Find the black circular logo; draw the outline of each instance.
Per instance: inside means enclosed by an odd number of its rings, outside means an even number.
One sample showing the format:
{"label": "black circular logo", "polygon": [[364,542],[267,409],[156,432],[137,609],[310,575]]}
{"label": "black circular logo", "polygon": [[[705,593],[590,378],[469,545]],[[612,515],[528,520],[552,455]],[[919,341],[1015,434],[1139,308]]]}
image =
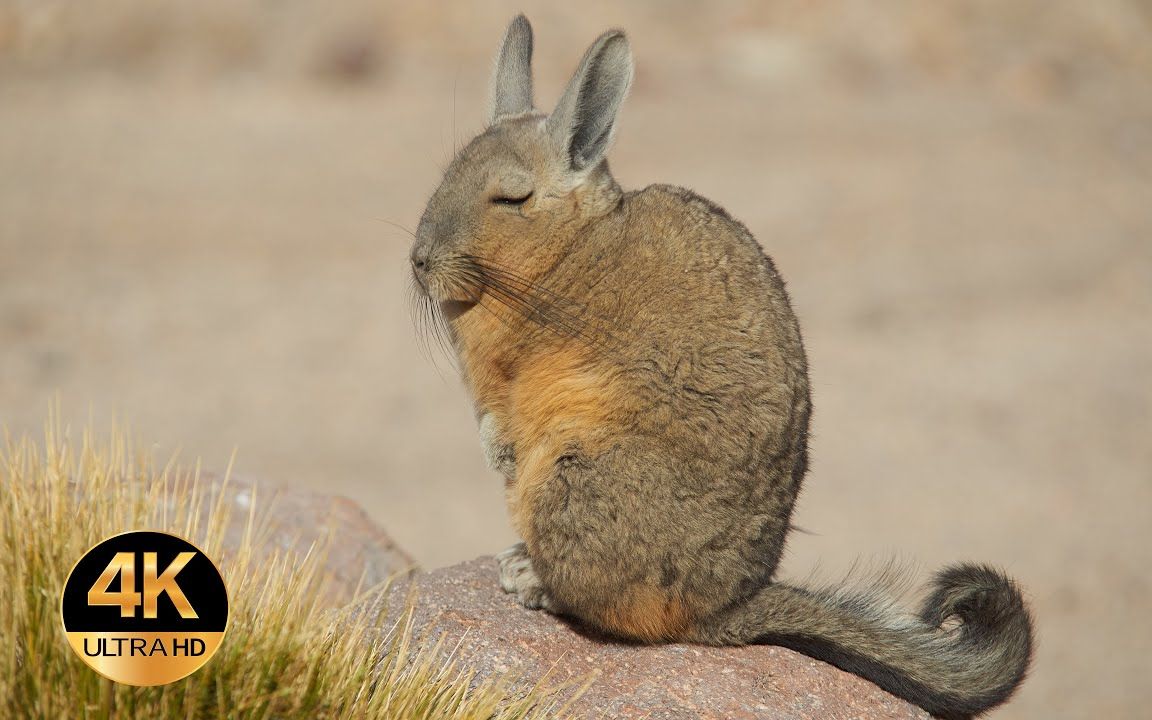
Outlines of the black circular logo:
{"label": "black circular logo", "polygon": [[214,563],[194,545],[175,535],[151,531],[136,531],[113,536],[91,548],[76,564],[66,582],[60,604],[65,633],[72,648],[93,670],[116,682],[140,686],[158,685],[173,682],[195,672],[211,658],[224,636],[228,619],[228,596],[223,580]]}

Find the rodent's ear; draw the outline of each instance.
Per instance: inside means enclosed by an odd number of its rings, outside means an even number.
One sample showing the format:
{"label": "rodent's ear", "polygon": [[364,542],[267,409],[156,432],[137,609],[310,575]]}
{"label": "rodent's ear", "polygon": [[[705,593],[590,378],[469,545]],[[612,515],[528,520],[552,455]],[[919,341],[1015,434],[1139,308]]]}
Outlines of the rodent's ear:
{"label": "rodent's ear", "polygon": [[533,47],[533,32],[530,24],[524,14],[515,17],[506,31],[494,73],[491,90],[490,113],[490,122],[494,122],[504,116],[516,115],[530,111],[533,104],[533,86],[531,66]]}
{"label": "rodent's ear", "polygon": [[603,34],[590,46],[552,115],[548,118],[547,127],[555,145],[569,162],[572,170],[581,171],[593,167],[603,159],[611,142],[619,109],[629,89],[633,76],[633,64],[629,43],[623,31],[613,30]]}

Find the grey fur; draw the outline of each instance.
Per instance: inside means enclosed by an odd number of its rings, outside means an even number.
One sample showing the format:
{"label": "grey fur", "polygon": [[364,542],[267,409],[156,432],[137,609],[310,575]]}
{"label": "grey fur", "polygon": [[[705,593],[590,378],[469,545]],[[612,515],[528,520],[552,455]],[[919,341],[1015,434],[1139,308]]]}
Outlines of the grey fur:
{"label": "grey fur", "polygon": [[614,133],[618,111],[630,87],[634,73],[630,48],[625,34],[617,29],[603,34],[589,48],[548,121],[548,130],[561,153],[570,158],[572,168],[579,171],[594,166],[604,158]]}
{"label": "grey fur", "polygon": [[511,546],[496,556],[500,569],[500,584],[505,592],[515,594],[519,603],[527,609],[538,609],[553,610],[553,605],[541,582],[534,572],[525,544],[521,542]]}
{"label": "grey fur", "polygon": [[507,480],[513,480],[515,476],[515,461],[514,450],[511,446],[500,442],[500,433],[494,417],[491,413],[484,413],[478,423],[481,442],[484,451],[486,463],[490,470],[498,473]]}
{"label": "grey fur", "polygon": [[515,17],[507,29],[496,64],[492,82],[489,120],[496,123],[500,118],[531,112],[533,105],[533,83],[531,67],[533,48],[533,34],[531,26],[526,17],[522,14]]}
{"label": "grey fur", "polygon": [[1003,573],[978,565],[959,565],[938,574],[918,615],[902,612],[878,590],[794,586],[774,580],[807,462],[811,406],[806,357],[798,324],[777,268],[745,227],[715,204],[683,188],[661,185],[623,193],[603,160],[632,72],[627,40],[615,30],[593,43],[551,119],[532,111],[503,117],[470,142],[454,159],[421,218],[411,256],[424,309],[438,316],[474,401],[486,454],[505,477],[510,513],[524,542],[501,556],[501,583],[525,605],[567,615],[611,635],[648,642],[687,641],[715,644],[776,643],[792,647],[857,673],[947,719],[978,714],[1004,701],[1022,681],[1031,657],[1031,618],[1018,589]]}

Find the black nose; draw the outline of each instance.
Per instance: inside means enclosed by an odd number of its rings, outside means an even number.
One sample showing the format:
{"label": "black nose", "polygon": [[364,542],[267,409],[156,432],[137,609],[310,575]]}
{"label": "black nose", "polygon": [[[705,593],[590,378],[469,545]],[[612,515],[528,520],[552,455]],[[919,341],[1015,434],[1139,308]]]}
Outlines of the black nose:
{"label": "black nose", "polygon": [[426,270],[428,259],[427,251],[423,248],[413,249],[411,257],[411,261],[413,268],[417,271],[422,272]]}

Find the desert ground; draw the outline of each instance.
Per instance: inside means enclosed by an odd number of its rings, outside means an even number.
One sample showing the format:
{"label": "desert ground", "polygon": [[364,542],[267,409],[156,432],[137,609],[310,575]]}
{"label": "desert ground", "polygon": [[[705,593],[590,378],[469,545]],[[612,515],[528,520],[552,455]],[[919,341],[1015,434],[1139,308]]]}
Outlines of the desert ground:
{"label": "desert ground", "polygon": [[409,4],[359,1],[342,4],[213,0],[162,6],[140,0],[73,3],[0,0],[0,421],[12,435],[38,432],[55,401],[73,430],[128,423],[148,451],[221,470],[231,462],[246,477],[340,493],[357,501],[427,568],[498,551],[515,540],[504,512],[501,481],[484,467],[469,404],[450,359],[422,355],[407,304],[409,234],[452,153],[483,127],[491,57],[507,21],[522,8],[536,25],[537,104],[549,110],[588,42],[610,25],[628,29],[637,62],[637,79],[621,118],[611,166],[626,189],[661,181],[685,185],[720,203],[752,230],[786,278],[808,345],[814,389],[813,461],[782,576],[835,578],[853,564],[898,558],[922,578],[943,563],[969,558],[999,564],[1020,580],[1035,609],[1040,641],[1033,675],[997,718],[1138,717],[1152,702],[1147,653],[1152,646],[1152,58],[1152,6],[1139,0],[895,3],[718,2]]}

